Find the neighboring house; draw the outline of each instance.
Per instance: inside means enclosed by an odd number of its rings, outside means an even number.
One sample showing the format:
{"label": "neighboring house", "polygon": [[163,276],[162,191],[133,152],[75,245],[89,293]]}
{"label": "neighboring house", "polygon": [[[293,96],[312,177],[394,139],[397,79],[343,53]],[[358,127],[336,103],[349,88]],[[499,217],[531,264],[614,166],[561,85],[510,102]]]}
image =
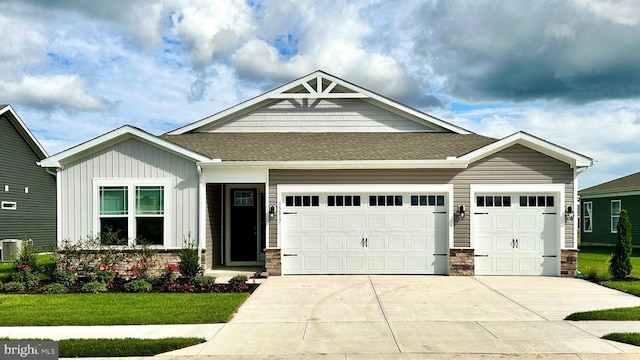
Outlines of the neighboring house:
{"label": "neighboring house", "polygon": [[57,169],[60,213],[58,239],[75,239],[110,229],[126,235],[129,243],[140,237],[167,251],[178,250],[189,233],[205,254],[205,268],[239,265],[265,266],[269,274],[329,274],[574,275],[576,270],[576,225],[565,209],[575,207],[578,169],[590,166],[593,159],[522,132],[498,139],[481,136],[401,104],[326,73],[317,71],[228,109],[158,137],[127,125],[46,159],[40,165]]}
{"label": "neighboring house", "polygon": [[[621,209],[626,209],[629,213],[632,229],[640,229],[640,172],[639,172],[591,187],[579,191],[581,202],[582,218],[581,245],[615,245],[617,237],[617,224]],[[640,246],[640,236],[634,236],[633,241],[633,246]]]}
{"label": "neighboring house", "polygon": [[10,105],[0,105],[0,236],[0,240],[9,239],[27,240],[31,239],[36,247],[47,249],[56,244],[56,178],[36,163],[49,156]]}

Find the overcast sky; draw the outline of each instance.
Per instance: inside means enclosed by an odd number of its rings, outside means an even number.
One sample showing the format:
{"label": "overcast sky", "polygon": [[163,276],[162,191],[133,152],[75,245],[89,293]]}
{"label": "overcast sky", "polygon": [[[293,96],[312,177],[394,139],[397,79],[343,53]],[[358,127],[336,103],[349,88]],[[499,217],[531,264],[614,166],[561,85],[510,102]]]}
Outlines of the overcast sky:
{"label": "overcast sky", "polygon": [[640,1],[599,1],[577,0],[547,1],[453,1],[290,1],[286,0],[258,1],[166,0],[162,1],[2,0],[0,4],[0,103],[10,103],[51,155],[127,123],[157,135],[200,119],[319,69],[480,134],[500,138],[522,130],[596,159],[598,163],[579,177],[580,189],[640,170]]}

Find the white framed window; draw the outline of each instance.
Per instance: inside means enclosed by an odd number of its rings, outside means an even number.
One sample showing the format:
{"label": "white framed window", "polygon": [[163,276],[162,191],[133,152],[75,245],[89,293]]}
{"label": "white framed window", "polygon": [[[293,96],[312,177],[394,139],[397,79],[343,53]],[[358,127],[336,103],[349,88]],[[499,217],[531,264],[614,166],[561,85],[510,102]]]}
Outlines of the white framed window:
{"label": "white framed window", "polygon": [[583,221],[584,227],[584,231],[587,232],[592,232],[593,207],[593,206],[592,202],[585,202],[583,205],[583,215],[584,219]]}
{"label": "white framed window", "polygon": [[621,201],[619,200],[612,200],[611,203],[611,232],[613,233],[617,233],[617,225],[619,220],[621,208]]}
{"label": "white framed window", "polygon": [[169,219],[167,212],[168,206],[170,181],[166,179],[95,179],[94,184],[95,202],[96,206],[94,228],[99,235],[103,245],[116,246],[125,246],[144,243],[155,246],[165,246],[168,239]]}

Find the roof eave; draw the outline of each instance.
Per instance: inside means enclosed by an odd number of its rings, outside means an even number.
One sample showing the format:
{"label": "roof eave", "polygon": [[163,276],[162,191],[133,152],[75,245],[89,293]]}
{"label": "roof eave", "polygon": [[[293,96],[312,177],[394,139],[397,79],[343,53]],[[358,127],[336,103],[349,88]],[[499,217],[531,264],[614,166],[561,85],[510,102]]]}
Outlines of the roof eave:
{"label": "roof eave", "polygon": [[325,160],[315,161],[311,160],[297,161],[222,161],[218,159],[202,162],[196,164],[204,168],[209,167],[264,167],[274,169],[392,169],[437,168],[444,169],[448,168],[463,169],[469,165],[467,161],[454,158],[449,158],[445,160],[353,160],[329,161]]}
{"label": "roof eave", "polygon": [[136,138],[150,144],[164,149],[177,155],[197,162],[210,160],[210,158],[171,142],[129,125],[126,125],[71,148],[49,157],[39,162],[40,167],[55,168],[62,168],[65,163],[68,163],[85,155],[102,149],[130,138]]}

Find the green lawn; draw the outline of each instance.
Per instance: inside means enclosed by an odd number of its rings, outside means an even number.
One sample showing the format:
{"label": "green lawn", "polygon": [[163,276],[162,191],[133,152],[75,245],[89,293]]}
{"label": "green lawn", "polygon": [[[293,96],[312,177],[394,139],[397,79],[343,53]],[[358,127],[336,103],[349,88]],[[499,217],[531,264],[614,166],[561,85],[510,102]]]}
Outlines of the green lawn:
{"label": "green lawn", "polygon": [[249,297],[249,293],[217,293],[189,294],[179,293],[150,293],[142,294],[120,293],[98,294],[31,295],[0,295],[0,326],[38,326],[73,325],[175,324],[219,323],[228,321],[241,304]]}
{"label": "green lawn", "polygon": [[640,346],[640,333],[613,333],[602,336],[605,339],[621,342],[637,346]]}
{"label": "green lawn", "polygon": [[[152,356],[205,342],[204,338],[175,338],[153,339],[138,339],[126,338],[124,339],[66,339],[58,341],[59,351],[59,357],[67,358],[84,357],[114,357],[137,356]],[[0,338],[0,341],[52,341],[47,339],[18,339]]]}
{"label": "green lawn", "polygon": [[[608,263],[613,247],[583,247],[578,254],[578,261],[579,269],[584,275],[594,269],[600,272],[606,272],[608,269]],[[570,320],[640,320],[640,307],[633,307],[629,308],[619,308],[575,313],[570,315],[565,319]],[[600,281],[600,285],[612,288],[638,296],[640,296],[640,281],[636,280],[640,277],[640,250],[635,250],[631,260],[633,268],[630,277],[627,281]]]}
{"label": "green lawn", "polygon": [[[614,249],[613,247],[590,247],[581,247],[578,256],[578,268],[584,275],[590,269],[595,269],[601,271],[608,271],[610,256]],[[634,249],[631,259],[633,268],[630,275],[631,277],[640,279],[640,249]]]}

